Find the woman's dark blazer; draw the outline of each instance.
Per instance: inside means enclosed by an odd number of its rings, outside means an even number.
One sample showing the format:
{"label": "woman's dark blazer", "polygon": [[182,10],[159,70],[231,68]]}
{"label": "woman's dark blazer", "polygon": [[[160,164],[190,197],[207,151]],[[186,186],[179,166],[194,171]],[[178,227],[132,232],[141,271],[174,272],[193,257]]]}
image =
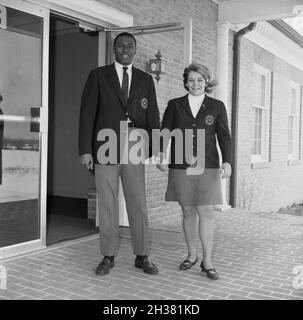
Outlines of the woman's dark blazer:
{"label": "woman's dark blazer", "polygon": [[[193,155],[197,155],[197,129],[205,129],[205,168],[219,168],[219,157],[216,142],[216,135],[218,140],[222,155],[223,162],[231,163],[231,138],[229,129],[226,109],[224,103],[221,101],[205,95],[202,105],[196,117],[193,116],[190,107],[188,99],[188,94],[184,96],[170,100],[163,116],[162,125],[162,129],[166,128],[171,131],[178,128],[184,132],[185,129],[193,129]],[[171,157],[169,167],[176,169],[184,169],[190,166],[185,161],[185,154],[183,154],[183,163],[179,164],[175,163],[175,141],[172,137],[170,153]]]}

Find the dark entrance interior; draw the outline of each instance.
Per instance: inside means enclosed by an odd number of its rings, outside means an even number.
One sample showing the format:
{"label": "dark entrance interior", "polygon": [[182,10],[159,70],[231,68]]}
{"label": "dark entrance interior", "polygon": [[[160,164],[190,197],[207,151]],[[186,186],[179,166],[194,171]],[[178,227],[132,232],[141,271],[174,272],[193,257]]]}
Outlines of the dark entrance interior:
{"label": "dark entrance interior", "polygon": [[56,15],[51,15],[50,26],[50,50],[49,79],[49,137],[48,160],[48,187],[47,210],[47,245],[91,234],[97,232],[94,220],[88,219],[87,198],[89,190],[95,187],[93,179],[79,163],[78,150],[78,127],[80,103],[82,91],[89,72],[98,65],[98,35],[90,32],[85,32],[79,28],[78,23]]}

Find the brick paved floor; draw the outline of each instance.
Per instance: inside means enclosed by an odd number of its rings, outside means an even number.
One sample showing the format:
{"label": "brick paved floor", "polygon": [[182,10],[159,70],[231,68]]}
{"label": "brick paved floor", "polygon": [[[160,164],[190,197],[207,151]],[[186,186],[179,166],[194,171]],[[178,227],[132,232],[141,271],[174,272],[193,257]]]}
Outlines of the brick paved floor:
{"label": "brick paved floor", "polygon": [[147,275],[133,266],[134,259],[128,234],[123,230],[118,255],[116,259],[116,265],[108,276],[102,277],[94,275],[94,269],[99,262],[99,239],[94,236],[59,245],[52,246],[45,250],[17,258],[1,261],[0,264],[6,266],[8,273],[8,284],[6,290],[0,288],[0,299],[79,299],[118,300],[133,299],[138,300],[211,299],[235,300],[240,299],[256,299],[260,300],[271,299],[303,300],[303,288],[295,289],[292,282],[303,283],[296,280],[293,268],[297,265],[303,266],[303,217],[274,213],[256,213],[232,209],[228,211],[217,213],[217,223],[214,247],[214,263],[220,274],[220,280],[214,282],[208,279],[200,271],[199,264],[187,271],[179,271],[177,266],[186,255],[186,248],[180,226],[180,221],[167,221],[162,225],[157,225],[157,229],[170,231],[152,231],[152,260],[157,263],[161,273],[155,276]]}

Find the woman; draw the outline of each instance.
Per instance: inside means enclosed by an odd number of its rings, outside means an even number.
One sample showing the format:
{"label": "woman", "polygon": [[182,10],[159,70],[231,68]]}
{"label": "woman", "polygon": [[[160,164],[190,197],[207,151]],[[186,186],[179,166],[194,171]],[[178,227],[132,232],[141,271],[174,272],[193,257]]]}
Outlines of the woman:
{"label": "woman", "polygon": [[[219,275],[212,263],[212,252],[215,224],[215,215],[214,206],[222,203],[220,174],[224,179],[231,176],[231,139],[228,124],[226,109],[222,101],[210,97],[205,93],[211,93],[217,81],[211,79],[209,70],[205,66],[193,63],[184,69],[183,80],[185,89],[190,93],[186,95],[169,101],[163,117],[162,128],[171,131],[179,128],[184,134],[187,129],[192,129],[192,155],[196,157],[196,163],[185,161],[192,156],[186,158],[189,149],[183,148],[183,162],[177,163],[178,142],[176,135],[171,140],[168,182],[165,201],[178,201],[182,209],[183,215],[183,229],[188,251],[187,258],[178,266],[182,270],[187,270],[197,263],[198,257],[195,238],[197,225],[197,217],[199,217],[199,234],[203,252],[203,259],[200,265],[202,271],[206,273],[207,277],[214,280],[219,279]],[[189,169],[201,164],[205,165],[204,171],[200,170],[199,174],[190,172]],[[219,168],[219,158],[216,143],[216,135],[221,149],[223,163]],[[203,153],[203,161],[197,161],[198,150],[205,146],[205,158]],[[205,143],[198,139],[199,133],[198,129],[205,129]],[[163,158],[157,167],[162,171],[166,170]],[[168,146],[164,141],[163,151]],[[184,139],[181,143],[185,144]]]}

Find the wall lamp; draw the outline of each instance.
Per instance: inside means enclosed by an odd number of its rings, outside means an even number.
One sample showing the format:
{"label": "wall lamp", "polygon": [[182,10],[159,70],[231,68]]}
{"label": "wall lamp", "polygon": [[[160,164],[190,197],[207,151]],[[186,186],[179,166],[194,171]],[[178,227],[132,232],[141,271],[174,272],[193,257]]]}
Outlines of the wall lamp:
{"label": "wall lamp", "polygon": [[157,59],[150,59],[149,64],[149,72],[153,74],[156,74],[155,78],[157,82],[157,84],[160,79],[160,75],[162,74],[165,74],[166,65],[166,61],[160,58],[162,57],[160,50],[160,49],[157,50],[159,51],[155,54],[156,58]]}

